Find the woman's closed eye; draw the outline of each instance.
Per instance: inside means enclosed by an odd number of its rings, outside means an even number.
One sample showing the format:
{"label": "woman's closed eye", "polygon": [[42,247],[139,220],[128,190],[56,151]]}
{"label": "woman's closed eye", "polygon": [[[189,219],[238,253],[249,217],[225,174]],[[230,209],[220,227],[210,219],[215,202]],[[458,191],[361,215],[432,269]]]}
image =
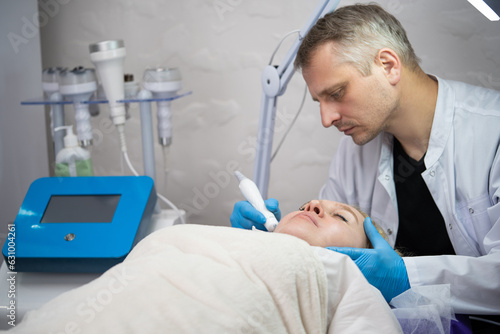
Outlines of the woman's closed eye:
{"label": "woman's closed eye", "polygon": [[332,216],[337,217],[338,217],[342,220],[347,223],[348,221],[344,216],[338,213],[333,213]]}

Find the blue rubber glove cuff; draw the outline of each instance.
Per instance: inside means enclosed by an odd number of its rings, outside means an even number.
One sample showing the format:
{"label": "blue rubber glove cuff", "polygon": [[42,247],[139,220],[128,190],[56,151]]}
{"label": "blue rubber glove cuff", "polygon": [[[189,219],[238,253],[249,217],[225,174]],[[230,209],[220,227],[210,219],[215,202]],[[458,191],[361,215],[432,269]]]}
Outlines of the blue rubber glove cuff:
{"label": "blue rubber glove cuff", "polygon": [[404,261],[400,255],[394,250],[380,234],[375,227],[368,216],[364,221],[364,228],[367,236],[373,245],[373,249],[350,248],[334,247],[326,247],[330,250],[342,253],[348,255],[355,263],[364,275],[368,282],[380,290],[388,303],[394,297],[409,289],[410,285],[406,268]]}
{"label": "blue rubber glove cuff", "polygon": [[[232,227],[246,229],[252,229],[252,225],[253,226],[260,230],[267,231],[267,230],[264,226],[266,219],[263,214],[258,211],[247,201],[240,201],[235,204],[230,219]],[[264,201],[264,202],[268,210],[272,212],[278,221],[281,219],[281,212],[279,208],[279,203],[275,198],[270,198]]]}

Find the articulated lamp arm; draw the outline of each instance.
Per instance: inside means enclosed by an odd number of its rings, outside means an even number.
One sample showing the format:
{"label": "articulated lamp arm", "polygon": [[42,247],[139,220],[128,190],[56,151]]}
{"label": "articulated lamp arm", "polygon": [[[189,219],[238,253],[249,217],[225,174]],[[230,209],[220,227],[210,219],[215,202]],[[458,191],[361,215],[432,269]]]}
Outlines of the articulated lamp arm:
{"label": "articulated lamp arm", "polygon": [[295,71],[293,64],[294,60],[303,38],[317,21],[327,13],[335,10],[340,0],[320,0],[313,14],[303,28],[281,64],[277,67],[270,65],[264,68],[262,75],[262,84],[263,90],[258,130],[256,156],[254,164],[254,173],[253,178],[259,189],[264,199],[266,199],[268,190],[270,169],[270,162],[274,132],[277,100],[278,96],[283,95]]}

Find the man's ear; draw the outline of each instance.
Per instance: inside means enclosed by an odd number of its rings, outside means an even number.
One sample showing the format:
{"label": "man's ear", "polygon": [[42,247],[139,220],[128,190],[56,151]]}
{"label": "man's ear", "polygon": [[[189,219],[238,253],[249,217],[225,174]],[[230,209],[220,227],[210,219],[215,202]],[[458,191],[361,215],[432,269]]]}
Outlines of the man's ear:
{"label": "man's ear", "polygon": [[375,62],[380,66],[386,77],[388,81],[391,85],[396,85],[400,81],[402,69],[402,64],[400,59],[398,55],[392,49],[386,48],[382,48],[377,54]]}

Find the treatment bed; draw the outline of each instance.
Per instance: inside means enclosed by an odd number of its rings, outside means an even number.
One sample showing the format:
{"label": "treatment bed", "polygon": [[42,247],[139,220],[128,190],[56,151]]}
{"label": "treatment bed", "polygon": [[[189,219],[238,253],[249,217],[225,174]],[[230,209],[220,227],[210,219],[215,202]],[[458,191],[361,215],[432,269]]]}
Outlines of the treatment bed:
{"label": "treatment bed", "polygon": [[96,279],[85,285],[62,294],[27,314],[17,326],[10,329],[8,333],[306,333],[401,333],[400,325],[379,291],[370,285],[349,257],[328,250],[309,246],[306,242],[289,235],[237,229],[226,227],[195,225],[178,225],[158,230],[141,241],[123,262],[113,267]]}

